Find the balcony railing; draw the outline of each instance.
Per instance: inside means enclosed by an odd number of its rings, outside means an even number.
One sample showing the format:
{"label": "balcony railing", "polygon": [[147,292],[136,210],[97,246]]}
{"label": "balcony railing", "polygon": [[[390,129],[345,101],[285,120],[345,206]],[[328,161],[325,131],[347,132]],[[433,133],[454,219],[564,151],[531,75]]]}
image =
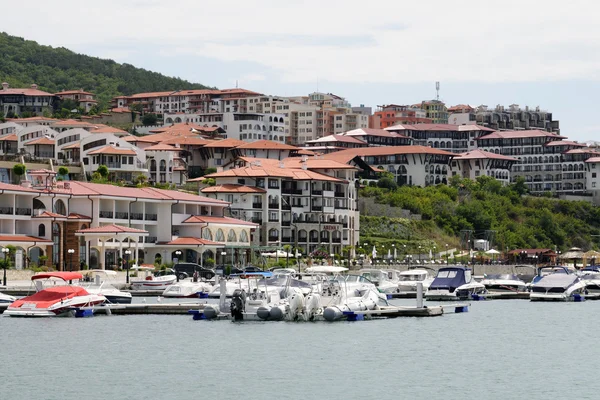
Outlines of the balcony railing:
{"label": "balcony railing", "polygon": [[281,221],[281,225],[284,226],[289,227],[291,225],[291,221]]}
{"label": "balcony railing", "polygon": [[319,206],[313,205],[312,208],[313,211],[321,211],[323,210],[323,206]]}
{"label": "balcony railing", "polygon": [[145,216],[145,220],[152,221],[156,221],[157,219],[157,214],[152,214],[146,213]]}
{"label": "balcony railing", "polygon": [[258,224],[262,224],[262,218],[258,218],[254,217],[250,220],[254,223]]}
{"label": "balcony railing", "polygon": [[156,243],[157,241],[157,237],[155,236],[148,236],[144,238],[144,242],[147,243]]}
{"label": "balcony railing", "polygon": [[127,212],[116,212],[115,214],[115,218],[120,219],[128,219],[129,217],[129,213]]}
{"label": "balcony railing", "polygon": [[262,209],[263,207],[262,201],[261,203],[253,203],[252,206],[254,209]]}
{"label": "balcony railing", "polygon": [[99,214],[100,218],[113,218],[113,212],[111,211],[100,211]]}
{"label": "balcony railing", "polygon": [[279,222],[279,218],[277,217],[274,218],[270,217],[269,217],[268,221],[271,222]]}
{"label": "balcony railing", "polygon": [[279,203],[269,203],[268,206],[269,209],[279,209]]}
{"label": "balcony railing", "polygon": [[310,237],[310,242],[313,243],[315,242],[319,242],[319,240],[318,236],[316,237]]}
{"label": "balcony railing", "polygon": [[313,189],[312,192],[313,195],[321,195],[323,194],[323,190],[317,190]]}
{"label": "balcony railing", "polygon": [[292,240],[292,237],[288,236],[283,236],[282,238],[282,242],[292,242],[293,238]]}
{"label": "balcony railing", "polygon": [[298,240],[298,242],[302,243],[306,243],[308,238],[306,237],[299,237]]}
{"label": "balcony railing", "polygon": [[138,220],[143,220],[143,213],[130,213],[131,219]]}
{"label": "balcony railing", "polygon": [[27,216],[31,215],[31,209],[29,208],[16,208],[16,215],[20,215]]}
{"label": "balcony railing", "polygon": [[332,241],[332,243],[341,243],[341,238],[333,238]]}
{"label": "balcony railing", "polygon": [[343,192],[335,191],[334,194],[335,197],[342,197],[342,198],[346,197],[345,192]]}
{"label": "balcony railing", "polygon": [[0,214],[13,214],[13,207],[0,207]]}
{"label": "balcony railing", "polygon": [[268,241],[278,241],[279,239],[279,237],[277,236],[268,236]]}

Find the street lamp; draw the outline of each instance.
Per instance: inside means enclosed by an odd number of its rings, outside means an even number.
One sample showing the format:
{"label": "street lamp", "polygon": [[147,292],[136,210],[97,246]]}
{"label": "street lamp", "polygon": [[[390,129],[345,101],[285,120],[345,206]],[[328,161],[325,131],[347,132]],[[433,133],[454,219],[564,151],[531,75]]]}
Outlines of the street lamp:
{"label": "street lamp", "polygon": [[182,253],[180,250],[176,250],[175,252],[178,262],[177,260],[178,264],[180,261],[180,257]]}
{"label": "street lamp", "polygon": [[422,246],[420,245],[418,246],[419,250],[419,265],[421,262],[421,250]]}
{"label": "street lamp", "polygon": [[222,259],[223,271],[225,271],[225,263],[226,259],[225,258],[227,253],[225,252],[227,251],[222,251],[221,253]]}
{"label": "street lamp", "polygon": [[131,253],[131,250],[127,249],[126,249],[124,253],[125,253],[126,262],[125,267],[126,265],[126,283],[129,284],[129,257]]}
{"label": "street lamp", "polygon": [[75,251],[74,249],[68,249],[67,251],[69,255],[69,271],[72,272],[72,257]]}
{"label": "street lamp", "polygon": [[2,250],[3,255],[4,253],[3,272],[3,286],[5,286],[7,285],[7,281],[6,270],[8,266],[9,260],[9,255],[10,249],[6,247],[5,246]]}
{"label": "street lamp", "polygon": [[331,258],[331,264],[333,267],[334,263],[334,260],[335,254],[333,253],[330,254]]}
{"label": "street lamp", "polygon": [[445,244],[445,248],[446,262],[447,266],[449,264],[448,261],[449,256],[448,255],[448,244]]}

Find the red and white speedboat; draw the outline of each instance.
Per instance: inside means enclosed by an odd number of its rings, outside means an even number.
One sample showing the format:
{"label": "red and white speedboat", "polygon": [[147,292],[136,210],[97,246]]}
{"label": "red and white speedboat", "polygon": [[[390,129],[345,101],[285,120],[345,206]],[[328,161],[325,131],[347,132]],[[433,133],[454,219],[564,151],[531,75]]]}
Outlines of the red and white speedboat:
{"label": "red and white speedboat", "polygon": [[[69,315],[72,310],[82,307],[88,307],[104,303],[107,299],[102,295],[88,293],[83,287],[66,284],[69,281],[82,279],[82,274],[74,272],[50,272],[33,275],[31,279],[36,285],[38,289],[37,293],[15,301],[7,308],[4,314],[15,317],[48,317]],[[44,279],[53,282],[52,280],[58,279],[66,282],[53,286],[43,285],[41,280]]]}

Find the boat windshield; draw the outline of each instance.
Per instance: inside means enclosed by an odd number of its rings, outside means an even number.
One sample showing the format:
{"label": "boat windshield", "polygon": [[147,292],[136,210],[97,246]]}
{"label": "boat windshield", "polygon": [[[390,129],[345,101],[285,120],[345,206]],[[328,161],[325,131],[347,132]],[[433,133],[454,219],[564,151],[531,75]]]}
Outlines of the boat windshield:
{"label": "boat windshield", "polygon": [[361,273],[362,277],[366,278],[372,282],[377,282],[383,279],[383,274],[379,271],[365,271]]}
{"label": "boat windshield", "polygon": [[457,275],[457,271],[455,270],[441,270],[443,271],[439,271],[437,275],[437,278],[455,278]]}
{"label": "boat windshield", "polygon": [[400,277],[400,281],[421,281],[425,279],[425,275],[427,274],[413,274],[409,275],[401,275]]}
{"label": "boat windshield", "polygon": [[485,276],[485,279],[492,280],[520,280],[517,275],[513,274],[490,274]]}

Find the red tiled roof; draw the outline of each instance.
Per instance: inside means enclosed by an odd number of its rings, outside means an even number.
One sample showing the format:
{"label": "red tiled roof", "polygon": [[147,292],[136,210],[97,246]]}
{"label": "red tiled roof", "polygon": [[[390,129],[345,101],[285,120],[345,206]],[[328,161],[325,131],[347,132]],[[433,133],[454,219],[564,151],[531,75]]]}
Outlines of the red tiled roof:
{"label": "red tiled roof", "polygon": [[150,98],[161,97],[170,95],[170,94],[174,92],[172,91],[167,91],[163,92],[151,92],[134,94],[126,97],[128,99]]}
{"label": "red tiled roof", "polygon": [[18,138],[16,134],[10,134],[5,136],[4,136],[0,138],[0,141],[18,141]]}
{"label": "red tiled roof", "polygon": [[255,142],[245,143],[236,147],[238,149],[263,149],[284,150],[299,150],[297,147],[285,144],[267,140],[260,140]]}
{"label": "red tiled roof", "polygon": [[68,149],[78,149],[80,147],[80,143],[78,140],[67,145],[62,147],[63,150]]}
{"label": "red tiled roof", "polygon": [[232,138],[228,138],[226,139],[220,140],[216,140],[205,145],[204,147],[207,148],[232,148],[237,147],[246,143],[246,142]]}
{"label": "red tiled roof", "polygon": [[600,157],[591,157],[584,161],[587,163],[600,163]]}
{"label": "red tiled roof", "polygon": [[221,242],[216,242],[209,240],[200,238],[192,237],[179,237],[175,239],[168,242],[162,242],[156,243],[161,245],[184,246],[207,246],[205,245],[214,246],[221,246],[224,244]]}
{"label": "red tiled roof", "polygon": [[19,185],[9,184],[1,182],[0,183],[0,190],[5,191],[26,192],[38,192],[40,191],[30,188]]}
{"label": "red tiled roof", "polygon": [[586,147],[586,144],[582,143],[579,143],[571,141],[561,140],[557,140],[559,141],[552,141],[545,143],[545,146],[569,146]]}
{"label": "red tiled roof", "polygon": [[43,121],[58,121],[58,119],[53,118],[43,117],[35,116],[37,117],[20,118],[8,119],[7,117],[7,121],[16,122],[14,123],[24,122]]}
{"label": "red tiled roof", "polygon": [[344,135],[340,135],[334,134],[332,135],[326,136],[313,140],[305,142],[308,143],[320,143],[337,142],[341,142],[358,144],[367,145],[365,141],[358,139],[352,136]]}
{"label": "red tiled roof", "polygon": [[343,182],[342,180],[326,175],[309,170],[288,168],[281,168],[277,166],[269,165],[263,165],[259,166],[253,165],[245,167],[232,169],[207,175],[204,177],[211,178],[234,177],[274,177],[289,178],[297,180],[319,180],[326,181]]}
{"label": "red tiled roof", "polygon": [[497,154],[479,149],[475,149],[464,153],[460,153],[455,159],[456,160],[479,159],[495,159],[513,161],[519,161],[516,158],[499,154]]}
{"label": "red tiled roof", "polygon": [[68,95],[75,94],[94,95],[93,93],[86,92],[82,90],[66,90],[68,91],[64,91],[55,93],[55,95]]}
{"label": "red tiled roof", "polygon": [[181,149],[171,145],[162,143],[158,143],[160,144],[153,145],[148,147],[143,150],[145,151],[181,151]]}
{"label": "red tiled roof", "polygon": [[[237,184],[223,184],[219,185],[211,186],[205,188],[200,191],[203,193],[266,193],[266,190],[261,188],[243,185]],[[202,177],[188,180],[188,182],[199,181],[206,179]]]}
{"label": "red tiled roof", "polygon": [[176,132],[180,131],[189,133],[193,129],[199,130],[208,129],[212,129],[207,127],[206,127],[189,123],[174,123],[174,124],[150,130],[149,132],[153,133]]}
{"label": "red tiled roof", "polygon": [[9,88],[0,90],[0,95],[15,95],[36,96],[53,96],[53,94],[39,90],[36,88]]}
{"label": "red tiled roof", "polygon": [[228,217],[203,216],[191,216],[182,222],[184,223],[212,223],[217,224],[236,225],[257,226],[257,224],[252,222],[237,219]]}
{"label": "red tiled roof", "polygon": [[47,169],[38,169],[36,170],[31,170],[27,172],[30,175],[48,175],[48,174],[52,175],[56,175],[57,173],[57,172]]}
{"label": "red tiled roof", "polygon": [[111,225],[107,225],[96,227],[92,227],[90,228],[77,230],[76,233],[85,234],[90,234],[88,233],[97,234],[111,234],[128,233],[145,234],[149,233],[145,230],[127,227],[114,224],[109,224]]}
{"label": "red tiled roof", "polygon": [[24,235],[0,235],[0,242],[6,242],[10,243],[21,242],[31,242],[52,243],[52,240],[45,239],[37,237]]}
{"label": "red tiled roof", "polygon": [[53,145],[55,144],[55,140],[47,137],[42,137],[35,139],[28,142],[24,144],[24,146],[35,145]]}
{"label": "red tiled roof", "polygon": [[452,106],[447,109],[448,112],[456,111],[469,110],[474,110],[474,108],[468,105],[463,104],[459,104],[459,105]]}
{"label": "red tiled roof", "polygon": [[45,211],[40,214],[33,217],[33,218],[44,219],[50,219],[73,220],[87,220],[91,221],[91,217],[75,213],[71,213],[67,216],[53,212]]}
{"label": "red tiled roof", "polygon": [[393,146],[367,147],[344,150],[327,154],[322,156],[325,159],[337,161],[343,163],[347,163],[357,156],[379,156],[401,154],[424,154],[445,155],[454,157],[457,155],[443,150],[417,145],[410,146]]}
{"label": "red tiled roof", "polygon": [[212,141],[208,140],[203,137],[199,135],[193,135],[188,136],[182,136],[176,137],[162,141],[163,144],[175,144],[191,146],[204,146],[207,144],[212,143]]}
{"label": "red tiled roof", "polygon": [[344,135],[349,136],[368,136],[391,137],[395,137],[402,138],[407,136],[405,136],[395,132],[391,132],[385,129],[365,128],[358,129],[352,130],[344,133]]}
{"label": "red tiled roof", "polygon": [[137,154],[133,149],[125,148],[121,148],[115,147],[111,145],[107,145],[99,149],[94,150],[88,153],[88,155],[106,154],[113,155],[137,155]]}
{"label": "red tiled roof", "polygon": [[71,126],[88,127],[92,127],[96,126],[92,124],[87,122],[75,120],[73,119],[68,119],[64,120],[61,120],[56,122],[52,124],[53,128],[55,126]]}
{"label": "red tiled roof", "polygon": [[145,136],[139,136],[129,135],[131,136],[126,136],[122,137],[122,139],[128,142],[133,143],[137,142],[150,143],[158,143],[161,141],[154,138],[149,137],[155,135]]}
{"label": "red tiled roof", "polygon": [[121,107],[114,107],[116,108],[112,108],[110,111],[114,113],[126,113],[131,112],[131,110],[127,108]]}
{"label": "red tiled roof", "polygon": [[597,149],[593,148],[588,148],[582,149],[584,148],[581,148],[577,149],[572,149],[564,152],[564,154],[583,154],[600,155],[600,153]]}
{"label": "red tiled roof", "polygon": [[491,139],[508,139],[519,138],[542,137],[548,137],[562,139],[566,139],[566,137],[560,136],[554,133],[549,132],[540,130],[521,130],[517,131],[497,131],[493,133],[483,136],[476,138],[476,140]]}
{"label": "red tiled roof", "polygon": [[105,125],[98,125],[96,129],[92,129],[89,133],[108,133],[125,134],[129,134],[127,131],[117,128]]}

